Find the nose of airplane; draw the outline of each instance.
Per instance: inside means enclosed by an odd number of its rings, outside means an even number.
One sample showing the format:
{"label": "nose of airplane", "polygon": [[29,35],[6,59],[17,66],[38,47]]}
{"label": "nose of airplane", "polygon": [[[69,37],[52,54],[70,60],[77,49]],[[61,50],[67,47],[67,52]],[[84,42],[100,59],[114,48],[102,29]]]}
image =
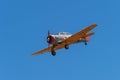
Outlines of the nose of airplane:
{"label": "nose of airplane", "polygon": [[51,35],[49,29],[48,32],[47,43],[52,44],[53,44],[55,39],[54,36]]}
{"label": "nose of airplane", "polygon": [[47,43],[52,44],[53,44],[55,39],[54,36],[50,35],[47,37]]}

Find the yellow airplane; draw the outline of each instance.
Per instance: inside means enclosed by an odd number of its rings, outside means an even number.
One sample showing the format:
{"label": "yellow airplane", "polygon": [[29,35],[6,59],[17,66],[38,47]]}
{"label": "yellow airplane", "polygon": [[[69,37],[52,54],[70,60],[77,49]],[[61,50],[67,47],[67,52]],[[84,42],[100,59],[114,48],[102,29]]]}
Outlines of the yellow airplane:
{"label": "yellow airplane", "polygon": [[83,44],[84,42],[86,46],[88,44],[86,43],[90,40],[90,36],[94,34],[94,32],[87,33],[98,25],[97,24],[93,24],[88,27],[74,34],[73,35],[67,32],[59,32],[58,34],[54,35],[50,34],[50,31],[48,31],[47,43],[51,45],[50,47],[49,45],[49,47],[42,50],[36,52],[31,55],[37,55],[47,52],[51,52],[51,53],[54,57],[56,54],[56,50],[63,49],[61,48],[69,49],[69,45],[83,42]]}

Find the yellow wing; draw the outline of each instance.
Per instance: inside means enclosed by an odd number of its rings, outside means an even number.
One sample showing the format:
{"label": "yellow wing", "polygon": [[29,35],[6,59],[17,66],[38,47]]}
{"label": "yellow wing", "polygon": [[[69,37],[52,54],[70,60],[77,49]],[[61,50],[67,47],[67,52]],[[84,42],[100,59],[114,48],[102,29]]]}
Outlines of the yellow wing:
{"label": "yellow wing", "polygon": [[[97,26],[97,24],[92,24],[94,25],[91,25],[88,27],[80,31],[68,38],[62,41],[60,45],[59,43],[58,45],[54,47],[54,50],[58,50],[64,48],[66,44],[68,45],[76,43],[79,39],[85,37],[90,36],[94,34],[93,32],[88,34],[85,34]],[[53,47],[54,46],[50,46],[50,47],[44,49],[34,53],[31,55],[36,55],[41,54],[47,52],[51,52],[51,51]]]}
{"label": "yellow wing", "polygon": [[[88,27],[80,31],[68,38],[62,41],[62,43],[70,45],[68,44],[70,44],[74,43],[80,39],[80,38],[87,37],[89,35],[85,34],[97,26],[97,24],[92,24],[94,25],[91,25]],[[92,35],[94,34],[93,32]],[[90,33],[90,35],[91,35],[91,34]]]}
{"label": "yellow wing", "polygon": [[31,55],[36,55],[41,54],[46,52],[50,52],[52,47],[52,46],[49,47],[44,49],[36,52]]}

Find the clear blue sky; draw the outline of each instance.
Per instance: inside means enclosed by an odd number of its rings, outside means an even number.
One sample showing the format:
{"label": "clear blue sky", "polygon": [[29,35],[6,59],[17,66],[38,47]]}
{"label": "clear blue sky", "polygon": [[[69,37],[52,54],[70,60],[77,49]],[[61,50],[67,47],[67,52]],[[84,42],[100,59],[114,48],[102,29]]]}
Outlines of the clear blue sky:
{"label": "clear blue sky", "polygon": [[[119,37],[120,31],[120,0],[1,0],[0,3],[0,80],[120,80],[120,35]],[[96,34],[92,36],[90,41],[86,47],[84,44],[78,44],[70,46],[70,49],[68,50],[63,49],[57,52],[57,56],[53,57],[50,53],[43,54],[38,56],[32,57],[31,54],[36,51],[47,47],[46,38],[47,34],[47,30],[50,29],[53,34],[61,31],[65,31],[73,33],[77,32],[85,27],[86,27],[94,23],[98,23],[98,27],[93,30]]]}

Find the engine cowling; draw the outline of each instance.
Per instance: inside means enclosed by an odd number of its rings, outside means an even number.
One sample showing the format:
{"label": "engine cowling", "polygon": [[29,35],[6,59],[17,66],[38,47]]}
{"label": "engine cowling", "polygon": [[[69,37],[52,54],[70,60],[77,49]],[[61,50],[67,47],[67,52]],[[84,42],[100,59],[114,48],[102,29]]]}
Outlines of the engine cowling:
{"label": "engine cowling", "polygon": [[52,44],[53,44],[55,40],[54,36],[50,35],[47,37],[47,43]]}

